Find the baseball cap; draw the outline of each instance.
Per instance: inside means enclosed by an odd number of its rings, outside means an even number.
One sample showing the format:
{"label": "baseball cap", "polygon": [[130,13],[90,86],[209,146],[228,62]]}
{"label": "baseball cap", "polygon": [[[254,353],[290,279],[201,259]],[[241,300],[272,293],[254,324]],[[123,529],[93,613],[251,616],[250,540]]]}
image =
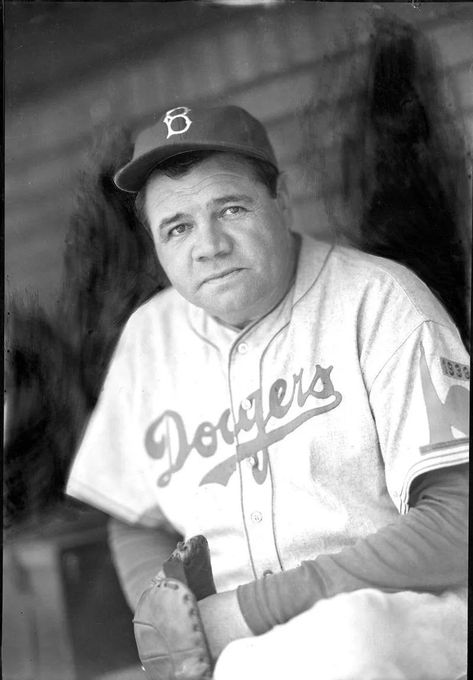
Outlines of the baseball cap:
{"label": "baseball cap", "polygon": [[264,127],[260,122],[245,110],[236,106],[229,106],[210,108],[199,108],[181,106],[166,111],[155,124],[139,133],[135,142],[133,156],[130,162],[120,169],[114,177],[115,184],[121,189],[131,193],[140,191],[152,171],[162,162],[172,157],[191,151],[205,150],[228,151],[242,154],[269,162],[277,169],[276,157]]}

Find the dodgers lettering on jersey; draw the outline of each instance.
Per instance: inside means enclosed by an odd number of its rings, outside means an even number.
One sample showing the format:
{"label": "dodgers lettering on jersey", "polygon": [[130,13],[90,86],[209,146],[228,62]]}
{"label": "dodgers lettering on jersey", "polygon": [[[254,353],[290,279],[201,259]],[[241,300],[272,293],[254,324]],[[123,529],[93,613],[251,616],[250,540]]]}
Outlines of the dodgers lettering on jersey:
{"label": "dodgers lettering on jersey", "polygon": [[[240,405],[238,416],[234,430],[229,426],[230,408],[225,409],[216,423],[205,421],[200,423],[190,438],[187,432],[185,423],[181,415],[174,411],[166,411],[150,424],[145,436],[145,448],[150,458],[161,459],[166,455],[171,465],[160,476],[157,481],[158,486],[165,486],[169,484],[173,475],[182,469],[188,457],[193,451],[205,458],[211,457],[215,454],[220,438],[228,444],[233,444],[240,430],[254,434],[254,438],[242,444],[237,444],[235,454],[209,471],[200,481],[200,485],[212,483],[226,485],[230,477],[236,470],[237,463],[249,458],[260,452],[266,452],[269,446],[281,440],[309,419],[329,411],[337,407],[343,397],[334,388],[330,376],[333,366],[325,369],[317,365],[308,385],[304,383],[304,368],[294,375],[290,391],[285,380],[279,377],[271,386],[268,399],[269,407],[267,412],[263,412],[263,402],[260,388],[245,397],[254,405],[252,415]],[[277,421],[291,413],[292,407],[297,406],[301,410],[308,406],[283,425],[268,430],[269,420]],[[261,470],[254,468],[255,482],[262,484],[266,480],[267,464]],[[176,435],[173,439],[170,432]]]}

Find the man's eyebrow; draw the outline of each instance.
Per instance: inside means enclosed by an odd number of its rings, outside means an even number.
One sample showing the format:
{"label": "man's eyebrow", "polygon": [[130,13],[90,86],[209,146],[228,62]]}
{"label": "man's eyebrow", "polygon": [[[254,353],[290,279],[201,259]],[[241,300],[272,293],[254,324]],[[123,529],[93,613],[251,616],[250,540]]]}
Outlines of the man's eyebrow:
{"label": "man's eyebrow", "polygon": [[212,200],[209,205],[218,206],[228,203],[235,203],[244,202],[253,204],[254,200],[251,196],[244,194],[230,194]]}
{"label": "man's eyebrow", "polygon": [[162,220],[159,225],[159,230],[163,229],[170,224],[175,222],[181,220],[189,219],[189,215],[188,215],[184,213],[180,212]]}
{"label": "man's eyebrow", "polygon": [[[209,206],[217,207],[229,203],[234,203],[245,202],[250,204],[254,204],[254,200],[251,196],[244,194],[231,194],[213,199],[209,202]],[[161,230],[173,223],[177,221],[189,219],[191,215],[179,212],[162,220],[159,225],[159,230]]]}

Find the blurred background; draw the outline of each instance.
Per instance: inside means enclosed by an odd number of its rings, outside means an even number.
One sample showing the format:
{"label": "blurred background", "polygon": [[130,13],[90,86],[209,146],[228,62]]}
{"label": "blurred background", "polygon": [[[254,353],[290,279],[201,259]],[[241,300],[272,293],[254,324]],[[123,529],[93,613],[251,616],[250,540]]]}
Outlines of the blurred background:
{"label": "blurred background", "polygon": [[[316,233],[329,228],[322,198],[314,200],[314,177],[308,177],[302,159],[307,144],[300,115],[311,101],[316,101],[326,146],[333,145],[333,124],[341,109],[347,122],[363,84],[357,78],[366,63],[366,47],[373,29],[373,20],[386,13],[393,14],[420,27],[436,46],[454,115],[469,138],[466,148],[471,149],[473,114],[472,60],[473,46],[472,11],[468,3],[280,3],[246,6],[199,2],[9,2],[5,4],[5,206],[7,290],[35,288],[43,301],[53,296],[60,276],[62,246],[73,194],[75,178],[95,128],[112,122],[140,129],[164,109],[180,105],[235,103],[247,108],[267,125],[282,167],[288,170],[300,227]],[[332,170],[332,190],[337,190],[337,171]],[[327,84],[327,72],[334,78]]]}
{"label": "blurred background", "polygon": [[[62,255],[77,179],[95,131],[113,123],[140,130],[165,109],[185,105],[234,103],[246,108],[266,125],[282,168],[286,169],[294,202],[295,228],[324,237],[336,233],[350,239],[358,227],[357,204],[347,201],[347,179],[340,139],[355,132],[365,98],[371,39],[379,21],[390,17],[415,27],[433,48],[435,80],[445,106],[442,124],[453,126],[465,165],[464,179],[470,190],[464,203],[461,229],[471,245],[471,155],[473,132],[473,10],[468,2],[435,3],[183,2],[5,2],[4,6],[5,68],[5,261],[7,294],[35,291],[43,305],[54,305],[61,277]],[[6,543],[4,567],[3,677],[7,680],[132,680],[141,677],[132,636],[131,615],[121,595],[106,545],[103,515],[80,508],[45,518],[41,526],[14,532]]]}

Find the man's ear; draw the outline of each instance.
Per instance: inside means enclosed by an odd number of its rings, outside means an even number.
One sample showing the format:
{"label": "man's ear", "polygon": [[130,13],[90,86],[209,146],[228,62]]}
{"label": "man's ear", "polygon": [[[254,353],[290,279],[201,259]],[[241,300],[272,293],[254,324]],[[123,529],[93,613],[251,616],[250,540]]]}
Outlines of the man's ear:
{"label": "man's ear", "polygon": [[278,177],[277,184],[277,192],[276,199],[278,206],[284,217],[287,226],[290,227],[292,224],[292,209],[287,179],[287,175],[285,173],[281,173]]}

